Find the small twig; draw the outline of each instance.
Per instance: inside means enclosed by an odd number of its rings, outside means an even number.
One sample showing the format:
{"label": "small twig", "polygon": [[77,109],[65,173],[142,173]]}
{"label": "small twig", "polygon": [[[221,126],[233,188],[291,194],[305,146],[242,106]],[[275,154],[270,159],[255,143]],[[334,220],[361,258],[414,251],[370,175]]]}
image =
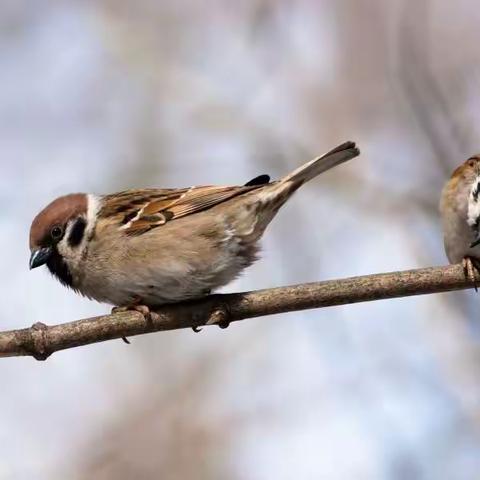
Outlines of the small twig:
{"label": "small twig", "polygon": [[160,331],[215,324],[225,327],[231,322],[256,317],[280,313],[384,299],[436,293],[472,288],[474,285],[465,278],[462,265],[453,265],[444,267],[435,267],[304,284],[242,293],[211,295],[202,300],[166,306],[157,310],[158,316],[154,321],[145,319],[141,313],[134,311],[117,313],[50,326],[38,323],[29,328],[24,329],[0,332],[0,356],[32,356],[38,360],[43,360],[56,351],[113,339],[126,338],[136,335]]}

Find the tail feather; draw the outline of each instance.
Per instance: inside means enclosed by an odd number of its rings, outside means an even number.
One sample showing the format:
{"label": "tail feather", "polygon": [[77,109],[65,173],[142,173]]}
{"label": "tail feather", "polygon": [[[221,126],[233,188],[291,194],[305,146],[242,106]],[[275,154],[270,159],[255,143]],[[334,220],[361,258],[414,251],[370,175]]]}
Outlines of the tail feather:
{"label": "tail feather", "polygon": [[361,154],[354,142],[349,141],[340,145],[323,155],[314,159],[298,168],[280,180],[280,183],[293,183],[299,186],[304,183],[312,179],[318,175]]}
{"label": "tail feather", "polygon": [[267,226],[281,207],[300,186],[325,171],[351,159],[359,155],[360,151],[356,146],[354,142],[346,142],[325,154],[305,164],[278,181],[267,184],[252,192],[251,197],[254,202],[259,202],[262,213],[258,215],[258,209],[253,210],[255,220],[252,227],[250,214],[249,213],[250,224],[248,221],[248,233],[244,232],[244,240],[250,242],[258,241]]}

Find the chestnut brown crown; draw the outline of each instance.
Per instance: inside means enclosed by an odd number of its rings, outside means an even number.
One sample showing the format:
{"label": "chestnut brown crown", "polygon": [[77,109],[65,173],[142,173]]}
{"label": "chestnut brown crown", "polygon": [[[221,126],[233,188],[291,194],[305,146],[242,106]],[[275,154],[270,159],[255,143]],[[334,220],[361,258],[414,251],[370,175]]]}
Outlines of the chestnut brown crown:
{"label": "chestnut brown crown", "polygon": [[480,153],[471,157],[454,170],[452,175],[452,179],[463,179],[473,181],[480,173]]}
{"label": "chestnut brown crown", "polygon": [[46,247],[60,240],[64,233],[67,224],[69,220],[87,212],[88,203],[86,194],[81,193],[77,193],[60,197],[55,200],[45,207],[34,219],[31,225],[30,232],[30,248],[32,251],[39,248]]}

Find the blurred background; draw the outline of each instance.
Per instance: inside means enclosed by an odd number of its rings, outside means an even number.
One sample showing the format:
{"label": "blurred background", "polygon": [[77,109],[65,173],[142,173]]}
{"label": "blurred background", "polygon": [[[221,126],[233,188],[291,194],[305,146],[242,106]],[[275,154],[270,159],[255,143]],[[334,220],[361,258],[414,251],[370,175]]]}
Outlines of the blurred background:
{"label": "blurred background", "polygon": [[[480,11],[476,1],[408,0],[221,0],[53,1],[2,0],[0,4],[0,199],[1,291],[4,299],[0,315],[1,330],[26,327],[37,321],[54,324],[108,312],[109,307],[78,297],[55,282],[45,269],[28,272],[28,230],[33,216],[56,195],[78,191],[105,193],[129,187],[243,183],[261,172],[279,176],[345,140],[357,140],[363,155],[307,185],[285,206],[265,236],[263,259],[225,291],[239,291],[445,263],[437,204],[443,183],[454,167],[479,149]],[[301,312],[237,322],[224,331],[212,326],[197,334],[187,330],[134,337],[130,346],[119,340],[57,353],[44,363],[28,358],[0,359],[0,479],[324,479],[474,479],[480,470],[480,297],[469,291]]]}

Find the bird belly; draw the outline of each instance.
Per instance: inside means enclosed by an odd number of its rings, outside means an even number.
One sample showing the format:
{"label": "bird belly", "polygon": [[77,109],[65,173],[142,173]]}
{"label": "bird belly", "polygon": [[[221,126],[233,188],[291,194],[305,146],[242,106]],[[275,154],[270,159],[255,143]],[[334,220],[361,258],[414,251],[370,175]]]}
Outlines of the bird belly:
{"label": "bird belly", "polygon": [[[219,243],[206,242],[202,243],[202,239],[180,241],[168,255],[161,249],[149,253],[146,258],[131,251],[122,255],[123,261],[110,262],[108,270],[92,261],[93,267],[88,269],[90,275],[85,275],[78,289],[82,294],[96,300],[118,306],[125,306],[137,303],[152,306],[178,302],[202,297],[230,282],[257,259],[258,248],[256,244],[243,245],[241,241],[233,236]],[[112,264],[118,265],[112,269]]]}
{"label": "bird belly", "polygon": [[467,223],[466,219],[458,217],[450,217],[448,221],[444,221],[444,238],[445,250],[450,263],[460,263],[464,257],[471,256],[480,259],[480,247],[478,246],[470,249],[470,244],[475,240],[475,236],[471,228]]}

